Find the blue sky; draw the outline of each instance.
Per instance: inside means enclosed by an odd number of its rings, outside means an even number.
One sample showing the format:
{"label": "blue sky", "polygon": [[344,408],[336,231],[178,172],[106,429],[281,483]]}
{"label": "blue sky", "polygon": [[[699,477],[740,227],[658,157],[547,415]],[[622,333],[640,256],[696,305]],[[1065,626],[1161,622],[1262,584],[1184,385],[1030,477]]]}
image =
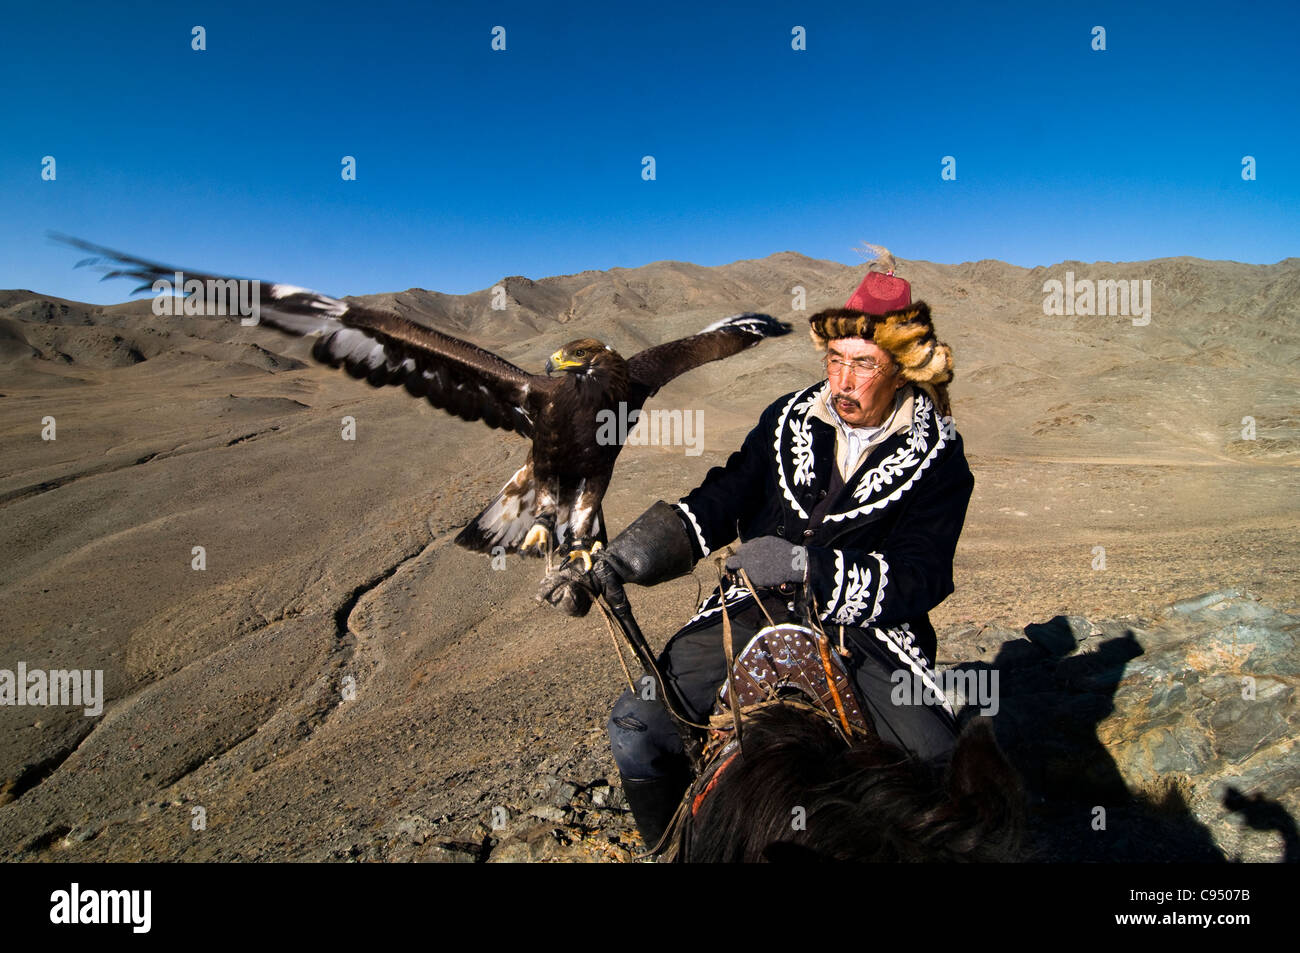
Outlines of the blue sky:
{"label": "blue sky", "polygon": [[[5,14],[6,53],[0,60],[0,286],[101,303],[125,300],[131,287],[71,267],[82,256],[45,238],[51,229],[181,266],[291,282],[338,295],[422,287],[456,294],[484,288],[506,275],[546,276],[672,259],[715,265],[787,250],[855,264],[860,240],[884,243],[902,257],[947,262],[995,258],[1030,267],[1069,259],[1118,261],[1182,255],[1265,263],[1300,254],[1300,70],[1295,66],[1300,4],[1078,3],[938,5],[785,3],[585,5],[336,3],[12,4]],[[206,51],[190,49],[195,24],[206,28]],[[505,26],[506,51],[492,51],[492,27]],[[356,157],[356,181],[343,181],[341,159]],[[806,28],[806,51],[790,48],[794,26]],[[1245,155],[1256,157],[1257,180],[1241,179]],[[941,180],[942,157],[956,159],[956,180]],[[1090,49],[1096,25],[1106,27],[1106,51]],[[55,181],[41,179],[44,156],[55,157]],[[645,155],[655,157],[655,180],[641,178]]]}

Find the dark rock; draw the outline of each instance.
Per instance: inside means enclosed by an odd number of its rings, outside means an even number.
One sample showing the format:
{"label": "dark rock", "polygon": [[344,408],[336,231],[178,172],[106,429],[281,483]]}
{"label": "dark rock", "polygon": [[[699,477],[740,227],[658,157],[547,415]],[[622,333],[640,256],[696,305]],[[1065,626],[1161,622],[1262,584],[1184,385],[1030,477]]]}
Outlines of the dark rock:
{"label": "dark rock", "polygon": [[[1295,703],[1294,677],[1300,667],[1296,644],[1300,618],[1267,605],[1240,589],[1226,589],[1174,603],[1148,622],[1096,621],[1064,616],[1025,627],[1025,639],[1007,639],[992,664],[1001,672],[1001,709],[994,721],[999,740],[1025,779],[1031,804],[1037,804],[1031,840],[1040,860],[1279,860],[1300,855],[1295,819],[1300,807],[1300,710]],[[1104,809],[1104,828],[1092,824],[1099,808]]]}
{"label": "dark rock", "polygon": [[412,858],[415,862],[430,863],[476,863],[480,859],[478,851],[459,845],[430,844]]}

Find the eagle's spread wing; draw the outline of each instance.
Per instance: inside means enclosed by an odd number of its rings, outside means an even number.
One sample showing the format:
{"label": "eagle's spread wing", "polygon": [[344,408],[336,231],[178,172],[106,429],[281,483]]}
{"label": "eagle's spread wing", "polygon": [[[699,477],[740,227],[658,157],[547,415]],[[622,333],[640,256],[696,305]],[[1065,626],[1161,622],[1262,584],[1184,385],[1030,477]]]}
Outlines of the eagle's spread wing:
{"label": "eagle's spread wing", "polygon": [[640,352],[629,359],[629,406],[639,407],[661,387],[679,375],[703,364],[729,357],[757,344],[765,338],[785,335],[791,332],[791,325],[764,314],[743,313],[712,324],[695,335],[665,343]]}
{"label": "eagle's spread wing", "polygon": [[[390,312],[361,307],[295,286],[261,282],[257,291],[260,323],[297,336],[319,336],[312,350],[313,358],[378,386],[403,384],[409,393],[466,420],[482,419],[486,424],[532,437],[538,399],[553,385],[545,376],[531,375],[493,353]],[[133,277],[145,282],[138,290],[149,290],[155,280],[171,281],[180,270],[186,280],[231,281],[224,277],[172,268],[66,236],[56,236],[60,240],[97,255],[78,264],[99,265],[105,277]]]}

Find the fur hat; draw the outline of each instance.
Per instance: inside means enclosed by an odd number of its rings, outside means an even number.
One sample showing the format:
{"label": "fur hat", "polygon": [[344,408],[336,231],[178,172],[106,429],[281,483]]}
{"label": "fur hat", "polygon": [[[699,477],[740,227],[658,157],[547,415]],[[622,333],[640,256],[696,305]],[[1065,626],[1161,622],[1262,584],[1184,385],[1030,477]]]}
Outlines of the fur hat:
{"label": "fur hat", "polygon": [[[902,378],[918,385],[932,397],[941,416],[951,416],[947,385],[953,378],[953,361],[950,347],[937,340],[928,305],[922,301],[911,303],[909,284],[894,275],[870,271],[849,302],[849,307],[825,310],[810,317],[810,335],[817,348],[824,351],[832,339],[856,337],[871,341],[889,354],[899,366]],[[863,309],[859,305],[876,303],[903,304],[877,314]]]}

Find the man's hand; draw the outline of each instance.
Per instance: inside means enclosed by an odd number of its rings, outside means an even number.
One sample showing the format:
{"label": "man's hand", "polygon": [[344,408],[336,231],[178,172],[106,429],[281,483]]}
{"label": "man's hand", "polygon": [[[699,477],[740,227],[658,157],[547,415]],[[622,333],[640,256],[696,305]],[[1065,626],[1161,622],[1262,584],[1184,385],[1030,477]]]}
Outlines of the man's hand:
{"label": "man's hand", "polygon": [[743,567],[754,585],[758,587],[769,587],[787,583],[802,583],[806,581],[808,554],[806,549],[777,536],[762,536],[744,543],[726,562],[726,570],[734,572]]}
{"label": "man's hand", "polygon": [[590,610],[592,603],[592,584],[580,562],[572,561],[547,574],[543,579],[535,596],[535,601],[552,605],[568,615],[580,618],[585,616]]}

